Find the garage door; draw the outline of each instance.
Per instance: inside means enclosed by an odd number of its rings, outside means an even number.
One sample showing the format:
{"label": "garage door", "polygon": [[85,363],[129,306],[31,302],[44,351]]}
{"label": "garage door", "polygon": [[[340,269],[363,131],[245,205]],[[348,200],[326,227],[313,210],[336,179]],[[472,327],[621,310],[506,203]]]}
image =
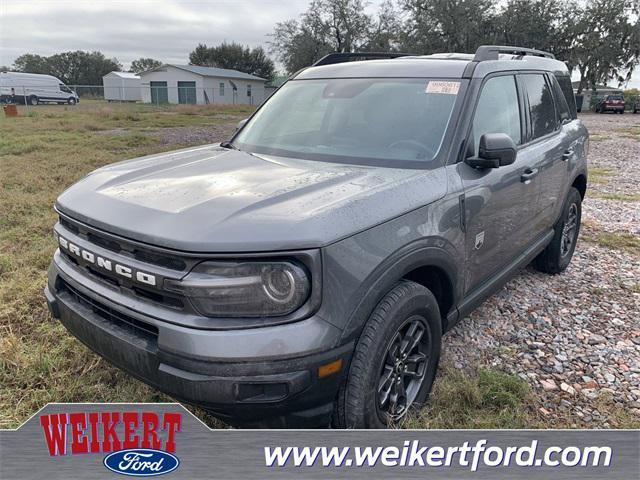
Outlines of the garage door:
{"label": "garage door", "polygon": [[196,104],[196,82],[184,81],[177,83],[178,87],[178,100],[179,104]]}
{"label": "garage door", "polygon": [[166,81],[150,81],[151,99],[154,104],[168,103],[168,90]]}

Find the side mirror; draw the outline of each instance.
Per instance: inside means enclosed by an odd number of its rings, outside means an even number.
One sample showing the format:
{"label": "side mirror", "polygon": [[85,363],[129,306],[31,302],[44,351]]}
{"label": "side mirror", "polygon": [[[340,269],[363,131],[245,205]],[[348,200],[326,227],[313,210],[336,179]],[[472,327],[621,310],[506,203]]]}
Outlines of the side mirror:
{"label": "side mirror", "polygon": [[483,169],[488,168],[496,168],[514,163],[517,153],[517,148],[510,136],[504,133],[488,133],[482,135],[480,139],[478,157],[470,157],[465,159],[465,163],[475,168]]}
{"label": "side mirror", "polygon": [[238,123],[235,130],[238,131],[245,125],[248,120],[248,118],[246,118],[242,120],[238,122]]}

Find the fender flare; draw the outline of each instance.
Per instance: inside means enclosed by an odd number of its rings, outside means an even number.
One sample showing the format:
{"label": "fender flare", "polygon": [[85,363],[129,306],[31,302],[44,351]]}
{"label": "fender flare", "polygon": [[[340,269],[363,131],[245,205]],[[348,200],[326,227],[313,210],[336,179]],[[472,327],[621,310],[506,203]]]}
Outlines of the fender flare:
{"label": "fender flare", "polygon": [[[462,294],[462,282],[459,277],[460,271],[454,259],[455,249],[450,243],[440,238],[429,238],[420,240],[404,246],[381,262],[362,284],[358,291],[360,301],[350,314],[342,334],[341,343],[356,339],[360,334],[366,322],[377,305],[386,294],[396,283],[410,272],[421,267],[436,267],[443,271],[453,289],[453,303],[451,311],[457,312],[457,304]],[[457,316],[453,317],[453,324],[457,320]],[[441,312],[443,316],[449,312]]]}

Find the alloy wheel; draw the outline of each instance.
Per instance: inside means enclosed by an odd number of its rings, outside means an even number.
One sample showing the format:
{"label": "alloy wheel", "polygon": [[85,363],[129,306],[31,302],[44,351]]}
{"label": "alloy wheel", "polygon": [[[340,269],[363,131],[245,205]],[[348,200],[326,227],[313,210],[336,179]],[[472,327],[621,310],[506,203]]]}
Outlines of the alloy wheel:
{"label": "alloy wheel", "polygon": [[415,400],[423,383],[429,360],[429,353],[431,349],[431,335],[427,324],[421,316],[413,316],[403,323],[387,346],[384,363],[382,367],[377,389],[377,406],[380,413],[392,421],[398,421],[405,415]]}

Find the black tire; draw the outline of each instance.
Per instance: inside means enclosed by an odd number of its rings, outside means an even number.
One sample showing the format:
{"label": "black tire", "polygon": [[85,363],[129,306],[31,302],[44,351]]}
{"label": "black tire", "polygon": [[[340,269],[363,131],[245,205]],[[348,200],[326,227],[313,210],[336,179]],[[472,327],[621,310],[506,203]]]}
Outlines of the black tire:
{"label": "black tire", "polygon": [[29,97],[29,104],[33,106],[34,106],[38,105],[39,101],[37,96],[33,95]]}
{"label": "black tire", "polygon": [[76,99],[73,97],[69,97],[68,101],[66,102],[70,105],[75,105],[76,103]]}
{"label": "black tire", "polygon": [[[334,426],[340,428],[385,428],[398,422],[410,410],[423,404],[430,393],[440,357],[442,329],[439,308],[434,295],[426,288],[414,282],[401,281],[392,288],[379,303],[367,322],[357,344],[349,370],[338,395],[333,421]],[[396,405],[396,417],[390,415],[392,404]],[[381,405],[383,397],[386,401]]]}
{"label": "black tire", "polygon": [[554,227],[555,233],[553,239],[545,249],[536,258],[533,263],[534,267],[541,272],[552,274],[556,274],[565,270],[568,266],[575,250],[579,233],[581,217],[581,205],[582,199],[578,190],[572,187],[569,191],[563,208],[562,215]]}

